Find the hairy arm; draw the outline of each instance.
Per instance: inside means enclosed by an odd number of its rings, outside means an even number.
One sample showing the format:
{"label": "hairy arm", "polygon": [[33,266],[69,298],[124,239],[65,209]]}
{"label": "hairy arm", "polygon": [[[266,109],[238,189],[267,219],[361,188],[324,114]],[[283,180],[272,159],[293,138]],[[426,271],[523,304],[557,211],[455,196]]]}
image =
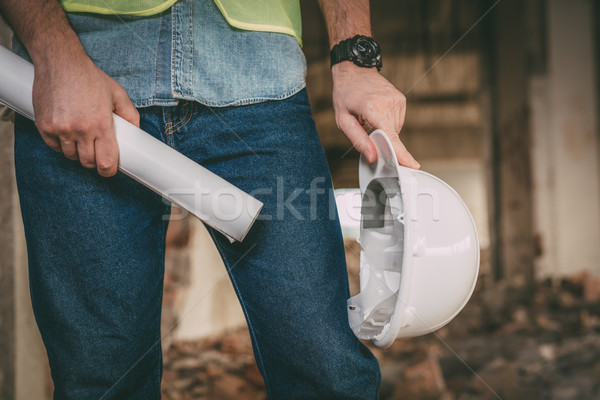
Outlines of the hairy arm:
{"label": "hairy arm", "polygon": [[139,115],[123,88],[94,65],[85,52],[76,34],[71,27],[63,10],[57,0],[0,0],[0,11],[28,51],[34,64],[33,103],[37,127],[43,139],[49,147],[71,159],[78,160],[87,168],[96,168],[101,176],[112,176],[117,172],[118,160],[118,148],[113,125],[112,112],[116,113],[130,122],[139,125]]}
{"label": "hairy arm", "polygon": [[[369,162],[374,162],[377,156],[375,147],[369,138],[363,126],[369,129],[383,129],[390,139],[400,164],[414,168],[419,168],[419,164],[407,150],[398,135],[403,125],[406,109],[406,100],[403,94],[397,89],[374,68],[361,68],[349,60],[338,63],[332,67],[333,87],[333,103],[338,127],[343,131],[358,151],[364,155]],[[318,0],[326,22],[331,47],[343,40],[359,35],[372,36],[371,32],[369,0]]]}

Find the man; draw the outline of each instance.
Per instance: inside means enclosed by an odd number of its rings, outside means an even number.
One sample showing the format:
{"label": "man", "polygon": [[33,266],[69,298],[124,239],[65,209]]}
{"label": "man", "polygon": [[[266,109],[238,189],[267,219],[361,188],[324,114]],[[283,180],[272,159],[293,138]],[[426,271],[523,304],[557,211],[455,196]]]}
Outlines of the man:
{"label": "man", "polygon": [[[247,320],[257,363],[271,399],[377,399],[380,377],[377,360],[353,335],[347,323],[346,302],[348,294],[343,245],[337,216],[330,216],[329,198],[309,193],[316,183],[324,190],[332,187],[326,162],[310,113],[304,86],[305,62],[297,42],[299,35],[295,29],[263,29],[261,23],[235,27],[236,1],[191,0],[157,1],[169,7],[146,16],[104,15],[93,12],[67,14],[56,0],[1,0],[0,9],[18,37],[14,50],[32,59],[35,70],[33,98],[36,125],[18,116],[15,125],[15,154],[17,178],[28,247],[32,304],[49,357],[56,399],[159,399],[161,378],[160,319],[165,234],[170,206],[146,188],[117,172],[118,149],[110,113],[114,112],[266,203],[261,216],[242,243],[232,244],[220,234],[210,230],[226,265]],[[339,45],[332,69],[334,87],[333,98],[338,126],[369,161],[375,161],[377,154],[362,125],[387,131],[401,164],[419,168],[397,137],[404,121],[405,103],[403,95],[378,73],[377,67],[352,63]],[[371,36],[368,0],[321,0],[332,46],[360,35]],[[298,1],[265,0],[246,3],[251,7],[280,5],[292,15]]]}

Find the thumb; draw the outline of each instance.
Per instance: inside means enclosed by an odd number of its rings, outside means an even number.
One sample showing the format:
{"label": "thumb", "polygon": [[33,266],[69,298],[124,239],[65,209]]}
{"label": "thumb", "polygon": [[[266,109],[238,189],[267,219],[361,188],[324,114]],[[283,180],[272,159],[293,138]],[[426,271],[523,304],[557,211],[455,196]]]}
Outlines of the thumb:
{"label": "thumb", "polygon": [[369,163],[375,162],[377,158],[377,151],[373,143],[368,136],[367,132],[365,130],[354,116],[346,112],[337,117],[337,122],[338,126],[344,133],[352,143],[355,149],[363,155]]}

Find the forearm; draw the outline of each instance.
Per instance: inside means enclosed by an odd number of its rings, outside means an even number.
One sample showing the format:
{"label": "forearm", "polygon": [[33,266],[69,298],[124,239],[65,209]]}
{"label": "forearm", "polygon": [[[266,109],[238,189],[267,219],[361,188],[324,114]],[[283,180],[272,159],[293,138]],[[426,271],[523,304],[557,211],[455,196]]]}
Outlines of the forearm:
{"label": "forearm", "polygon": [[62,53],[73,61],[74,56],[86,56],[76,34],[71,27],[64,11],[57,0],[1,0],[0,5],[0,12],[28,51],[34,64],[45,63],[51,60],[56,60]]}
{"label": "forearm", "polygon": [[319,4],[325,19],[329,37],[330,47],[331,47],[343,40],[358,35],[371,36],[371,29],[369,0],[319,0]]}

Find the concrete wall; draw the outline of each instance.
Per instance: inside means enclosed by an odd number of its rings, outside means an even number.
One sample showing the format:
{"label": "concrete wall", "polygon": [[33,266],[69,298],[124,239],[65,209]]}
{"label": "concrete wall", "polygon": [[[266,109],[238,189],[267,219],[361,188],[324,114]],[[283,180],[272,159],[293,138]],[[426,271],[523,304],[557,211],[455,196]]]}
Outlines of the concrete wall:
{"label": "concrete wall", "polygon": [[190,267],[188,285],[185,293],[181,300],[180,315],[177,328],[174,332],[174,339],[188,340],[199,337],[216,335],[228,329],[245,325],[245,318],[222,260],[211,238],[203,224],[198,219],[194,218],[190,220]]}
{"label": "concrete wall", "polygon": [[598,132],[598,109],[597,60],[594,55],[599,46],[594,29],[596,25],[593,0],[549,0],[547,14],[547,34],[548,66],[546,75],[532,77],[531,90],[534,174],[535,225],[540,247],[540,255],[536,262],[537,276],[560,276],[585,271],[600,275],[600,146]]}
{"label": "concrete wall", "polygon": [[495,200],[494,211],[495,246],[497,246],[500,268],[496,270],[496,278],[505,279],[521,283],[531,282],[534,274],[533,264],[534,254],[530,152],[530,115],[527,86],[529,74],[527,33],[527,25],[530,18],[525,2],[518,0],[505,0],[498,4],[487,22],[492,25],[488,46],[492,49],[489,55],[488,67],[491,71],[492,99],[492,151],[491,167],[492,171],[492,194]]}

